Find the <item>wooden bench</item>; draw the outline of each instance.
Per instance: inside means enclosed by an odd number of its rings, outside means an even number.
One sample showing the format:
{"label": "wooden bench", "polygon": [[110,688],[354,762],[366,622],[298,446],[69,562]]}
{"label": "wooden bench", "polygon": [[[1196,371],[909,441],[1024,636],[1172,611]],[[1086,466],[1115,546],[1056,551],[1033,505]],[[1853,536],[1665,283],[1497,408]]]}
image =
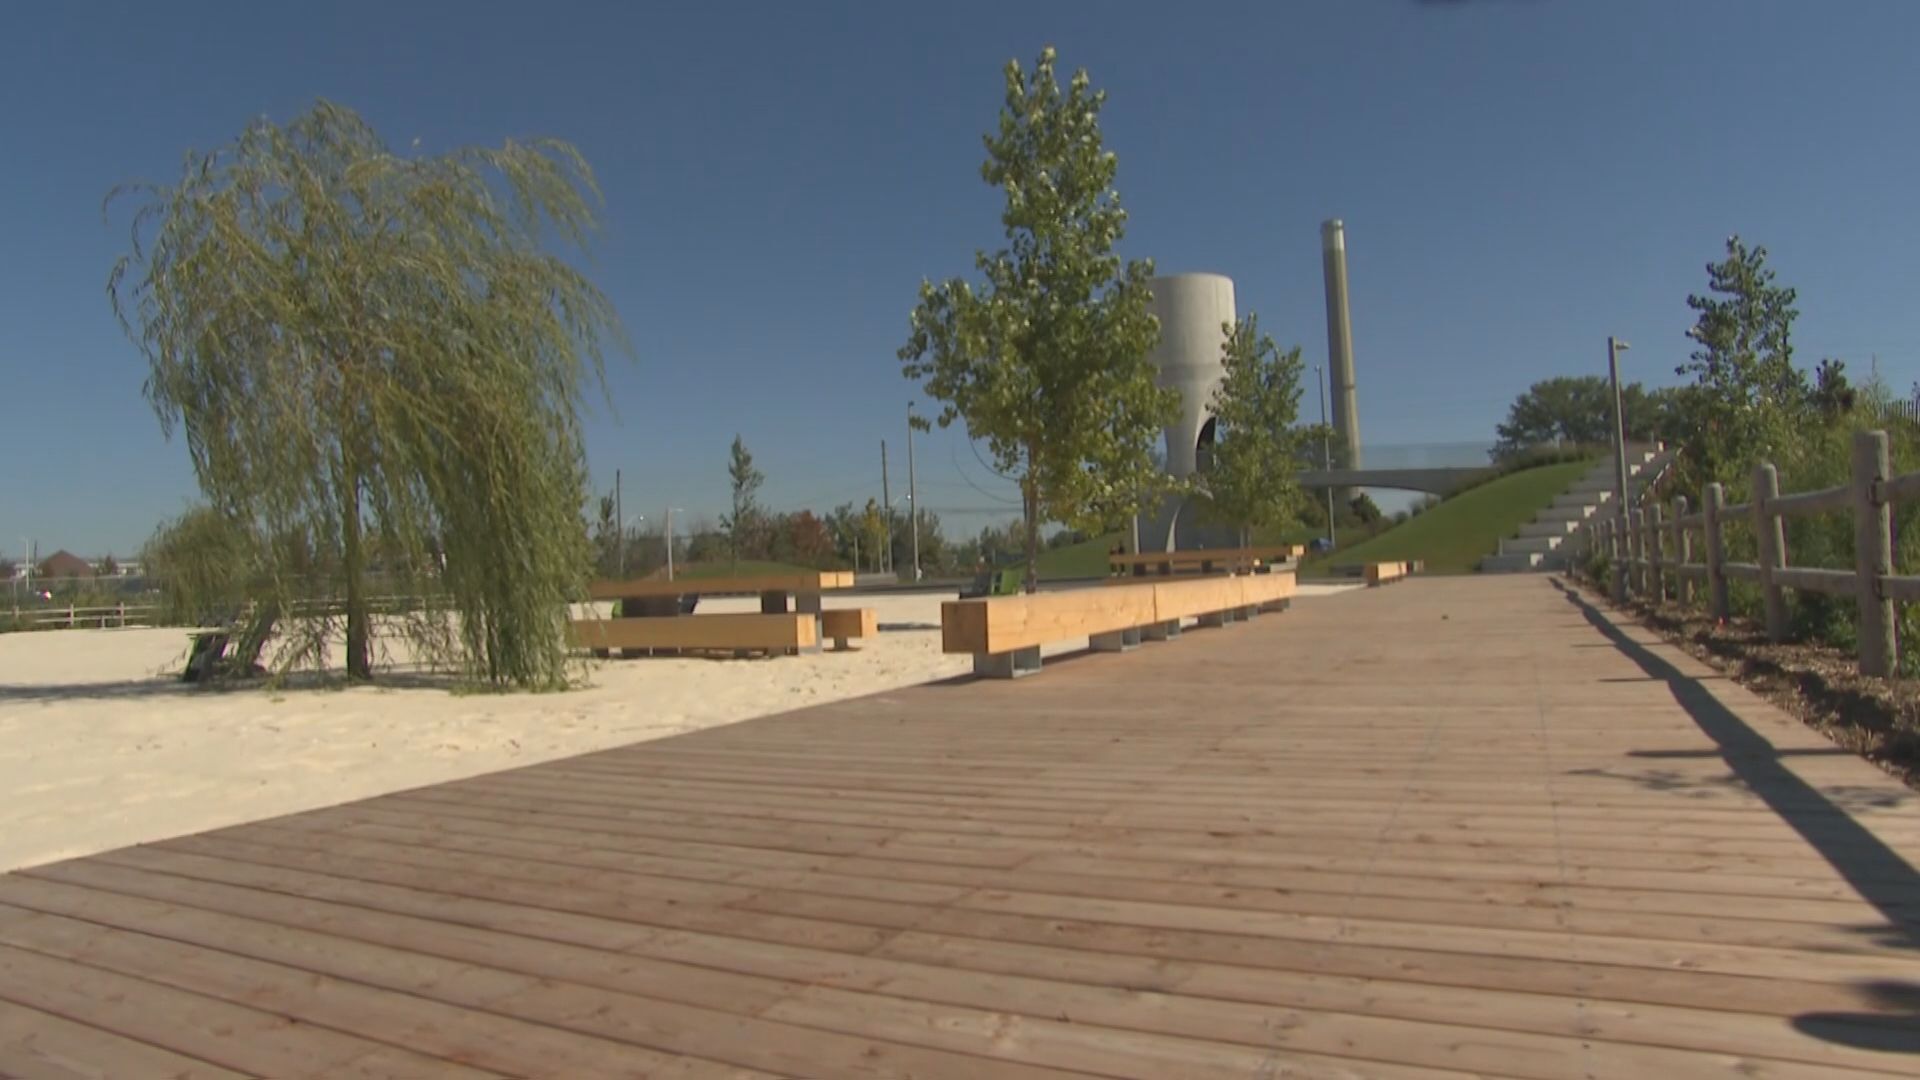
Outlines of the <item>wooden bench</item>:
{"label": "wooden bench", "polygon": [[1095,651],[1126,651],[1146,640],[1165,640],[1179,635],[1183,618],[1196,617],[1202,625],[1218,626],[1249,619],[1261,611],[1284,610],[1295,592],[1295,574],[1289,571],[1132,583],[1112,587],[943,602],[942,609],[943,652],[972,654],[975,675],[1010,679],[1039,671],[1042,645],[1086,636]]}
{"label": "wooden bench", "polygon": [[773,614],[788,612],[790,597],[793,611],[820,614],[822,592],[853,587],[855,577],[851,571],[809,571],[805,572],[669,580],[653,578],[619,581],[598,579],[589,586],[589,598],[596,601],[658,597],[735,595],[759,595],[762,613]]}
{"label": "wooden bench", "polygon": [[1376,562],[1363,564],[1362,575],[1368,587],[1376,587],[1404,579],[1412,572],[1412,564],[1405,562]]}
{"label": "wooden bench", "polygon": [[1169,552],[1115,554],[1109,555],[1109,568],[1112,573],[1141,577],[1154,575],[1169,576],[1183,571],[1204,573],[1227,572],[1242,572],[1278,564],[1288,564],[1306,554],[1304,545],[1283,544],[1237,548],[1215,549],[1194,549]]}
{"label": "wooden bench", "polygon": [[785,654],[790,655],[819,645],[819,619],[810,613],[742,613],[650,618],[582,619],[569,621],[569,640],[575,647],[590,649],[602,657],[615,650]]}
{"label": "wooden bench", "polygon": [[845,651],[849,649],[848,640],[855,638],[870,638],[877,635],[877,611],[872,608],[823,609],[819,617],[821,638],[832,639],[835,651]]}

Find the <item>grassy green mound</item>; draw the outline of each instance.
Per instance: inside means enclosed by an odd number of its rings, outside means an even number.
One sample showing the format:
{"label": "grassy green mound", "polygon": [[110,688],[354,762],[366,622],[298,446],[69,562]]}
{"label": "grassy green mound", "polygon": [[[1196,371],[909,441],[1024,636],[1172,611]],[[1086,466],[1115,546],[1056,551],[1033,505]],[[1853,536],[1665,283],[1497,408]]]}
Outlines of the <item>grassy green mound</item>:
{"label": "grassy green mound", "polygon": [[1483,557],[1494,553],[1500,540],[1512,536],[1558,495],[1592,469],[1592,461],[1576,461],[1538,467],[1509,474],[1461,493],[1375,537],[1338,550],[1306,567],[1308,574],[1330,572],[1331,566],[1376,561],[1425,560],[1428,573],[1471,573]]}

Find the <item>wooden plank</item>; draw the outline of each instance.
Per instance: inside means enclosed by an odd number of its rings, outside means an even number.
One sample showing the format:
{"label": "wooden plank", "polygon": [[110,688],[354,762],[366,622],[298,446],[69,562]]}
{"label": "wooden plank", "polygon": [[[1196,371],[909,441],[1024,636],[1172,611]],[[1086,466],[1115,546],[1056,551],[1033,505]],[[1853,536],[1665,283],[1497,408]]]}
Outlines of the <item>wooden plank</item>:
{"label": "wooden plank", "polygon": [[[796,1075],[813,1066],[840,1073],[850,1067],[964,1077],[981,1065],[971,1056],[889,1045],[758,1018],[770,1005],[802,989],[786,981],[634,958],[618,969],[620,986],[581,984],[569,978],[535,979],[498,965],[515,961],[551,967],[534,957],[536,942],[496,939],[492,956],[451,961],[418,951],[414,944],[393,947],[220,913],[180,908],[91,890],[45,885],[10,893],[83,913],[88,919],[138,934],[165,935],[155,947],[191,961],[192,954],[175,942],[202,945],[260,962],[230,961],[236,967],[265,972],[283,964],[372,987],[360,995],[386,1006],[382,1014],[398,1025],[410,1015],[440,1018],[438,1023],[405,1035],[409,1045],[445,1051],[450,1039],[485,1066],[527,1076],[584,1060],[560,1038],[565,1030],[626,1043],[620,1069],[650,1075]],[[77,939],[109,937],[113,932],[49,916]],[[552,1025],[553,1032],[499,1020],[503,1009]],[[498,1039],[533,1043],[525,1052],[499,1053]],[[542,1064],[533,1054],[557,1049],[569,1056]],[[497,1051],[483,1059],[474,1043],[483,1043]],[[704,998],[706,1005],[686,1004],[687,995]],[[652,993],[645,996],[629,992],[637,984]]]}
{"label": "wooden plank", "polygon": [[92,1080],[117,1080],[128,1077],[168,1077],[183,1080],[239,1080],[247,1075],[92,1026],[77,1023],[55,1014],[12,1002],[0,1001],[0,1075],[28,1078],[88,1078]]}
{"label": "wooden plank", "polygon": [[[35,869],[0,880],[0,959],[0,1020],[11,1002],[60,1021],[72,1071],[98,1071],[117,1054],[173,1054],[243,1072],[374,1075],[503,1062],[511,1051],[560,1072],[539,1050],[509,1050],[520,1032],[689,1060],[705,1068],[810,1075],[995,1075],[1021,1068],[1133,1076],[1466,1073],[1533,1077],[1910,1073],[1920,1040],[1907,987],[1920,934],[1920,797],[1631,624],[1607,631],[1542,579],[1419,579],[1388,595],[1363,591],[1236,630],[1076,664],[1020,689],[986,682],[919,687]],[[1205,587],[1224,609],[1252,607],[1294,583],[1284,573],[1143,583]],[[30,1055],[17,1026],[0,1028],[0,1054]],[[990,634],[989,606],[961,610]]]}
{"label": "wooden plank", "polygon": [[851,608],[827,609],[820,613],[820,637],[834,640],[839,647],[845,647],[847,640],[872,638],[878,635],[878,622],[876,608]]}
{"label": "wooden plank", "polygon": [[1154,584],[1100,588],[943,602],[942,607],[943,651],[951,653],[998,654],[1108,632],[1145,626],[1154,622]]}
{"label": "wooden plank", "polygon": [[576,619],[569,622],[569,642],[576,647],[594,649],[641,648],[703,650],[790,650],[810,647],[818,643],[817,619],[809,614],[724,613],[652,618]]}
{"label": "wooden plank", "polygon": [[[172,939],[48,915],[6,934],[9,946],[24,940],[36,951],[104,970],[138,976],[180,990],[283,1012],[296,1002],[305,1021],[294,1032],[303,1041],[311,1031],[331,1028],[379,1040],[369,1050],[405,1047],[428,1060],[447,1059],[489,1071],[518,1076],[558,1070],[608,1076],[714,1077],[738,1075],[738,1069],[633,1043],[516,1019],[497,1010],[503,1000],[524,998],[537,985],[534,980],[502,973],[482,984],[474,967],[466,966],[444,987],[496,1008],[480,1012],[302,968],[256,960],[233,951],[200,948]],[[361,976],[405,980],[407,971],[428,972],[432,965],[419,958],[402,958],[335,940],[324,949],[307,949],[305,960],[326,967],[353,967],[353,958],[374,953],[374,970]]]}
{"label": "wooden plank", "polygon": [[1292,571],[1276,571],[1268,574],[1221,576],[1115,585],[1106,588],[944,602],[942,606],[943,650],[950,653],[1000,653],[1234,609],[1263,606],[1295,595],[1296,587]]}
{"label": "wooden plank", "polygon": [[751,594],[768,592],[817,593],[853,587],[854,575],[849,571],[812,571],[769,575],[744,575],[690,579],[639,579],[623,581],[604,579],[593,581],[589,587],[589,599],[596,600],[686,595]]}
{"label": "wooden plank", "polygon": [[1408,563],[1394,561],[1392,562],[1375,562],[1363,564],[1363,576],[1368,586],[1376,586],[1391,583],[1408,575]]}
{"label": "wooden plank", "polygon": [[[258,1007],[242,1006],[216,997],[186,992],[153,981],[0,943],[0,1001],[21,1003],[57,1014],[71,1021],[111,1031],[130,1039],[246,1074],[281,1077],[329,1077],[353,1074],[352,1062],[389,1048],[380,1043],[300,1022]],[[432,1069],[433,1060],[415,1054],[415,1065]],[[109,1046],[102,1055],[118,1052]]]}

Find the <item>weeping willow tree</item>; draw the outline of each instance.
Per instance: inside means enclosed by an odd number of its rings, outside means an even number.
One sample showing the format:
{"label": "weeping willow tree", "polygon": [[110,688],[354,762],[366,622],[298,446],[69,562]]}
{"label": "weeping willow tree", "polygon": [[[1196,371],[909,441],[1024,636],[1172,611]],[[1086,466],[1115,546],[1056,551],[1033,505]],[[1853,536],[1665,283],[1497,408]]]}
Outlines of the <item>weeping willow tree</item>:
{"label": "weeping willow tree", "polygon": [[600,198],[587,162],[565,142],[539,141],[424,155],[394,154],[352,110],[324,102],[283,127],[261,119],[224,150],[189,154],[178,184],[125,186],[108,197],[135,200],[131,252],[115,264],[107,290],[118,318],[151,364],[145,390],[167,436],[182,431],[208,507],[250,544],[242,589],[257,608],[284,613],[277,666],[322,662],[343,632],[349,679],[371,679],[375,614],[426,658],[486,685],[549,688],[566,684],[565,604],[583,595],[591,558],[583,520],[584,456],[576,413],[584,390],[601,384],[605,350],[625,345],[611,304],[579,270],[542,243],[584,250]]}

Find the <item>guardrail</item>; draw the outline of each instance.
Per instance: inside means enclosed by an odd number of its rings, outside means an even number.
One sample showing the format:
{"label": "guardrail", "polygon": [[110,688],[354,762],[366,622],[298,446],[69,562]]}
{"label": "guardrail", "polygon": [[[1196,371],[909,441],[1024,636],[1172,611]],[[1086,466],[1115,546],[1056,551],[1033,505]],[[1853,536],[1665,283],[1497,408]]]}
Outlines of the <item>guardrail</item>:
{"label": "guardrail", "polygon": [[[1893,573],[1892,504],[1920,498],[1920,472],[1892,477],[1886,432],[1857,432],[1852,447],[1850,483],[1835,487],[1782,495],[1775,466],[1764,462],[1754,468],[1751,501],[1727,505],[1722,483],[1708,484],[1699,512],[1690,512],[1686,497],[1675,497],[1670,519],[1657,502],[1647,507],[1613,514],[1588,531],[1588,551],[1601,550],[1624,572],[1628,593],[1665,598],[1670,584],[1675,598],[1691,604],[1696,583],[1705,583],[1711,613],[1724,620],[1729,612],[1727,580],[1753,581],[1761,588],[1766,636],[1777,643],[1787,636],[1786,589],[1854,597],[1858,608],[1858,660],[1863,675],[1888,676],[1898,668],[1893,603],[1920,601],[1920,577]],[[1849,513],[1854,524],[1855,552],[1852,569],[1790,566],[1784,532],[1785,517],[1827,513]],[[1749,521],[1757,538],[1757,562],[1727,561],[1724,529],[1729,519]],[[1696,532],[1703,536],[1703,561],[1695,562],[1692,540]]]}

